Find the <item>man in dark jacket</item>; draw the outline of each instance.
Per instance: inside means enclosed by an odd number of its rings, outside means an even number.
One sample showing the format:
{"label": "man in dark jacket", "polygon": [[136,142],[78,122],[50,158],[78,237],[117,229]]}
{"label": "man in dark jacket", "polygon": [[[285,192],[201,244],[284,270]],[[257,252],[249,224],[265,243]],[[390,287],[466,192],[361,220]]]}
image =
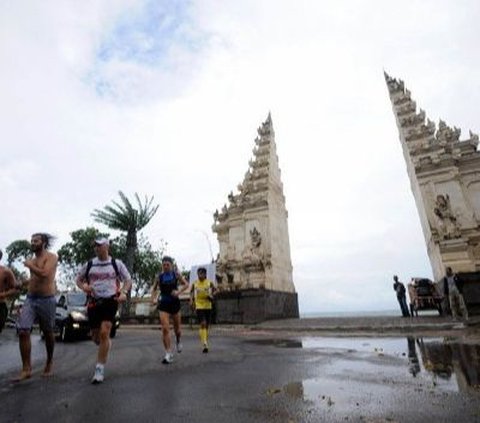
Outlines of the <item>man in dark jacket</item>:
{"label": "man in dark jacket", "polygon": [[458,276],[454,274],[451,267],[446,267],[446,274],[443,279],[444,293],[448,299],[453,318],[457,319],[459,316],[458,310],[460,309],[461,314],[464,319],[468,321],[468,311],[462,293],[461,285]]}
{"label": "man in dark jacket", "polygon": [[406,290],[404,284],[399,281],[397,275],[394,275],[393,278],[394,281],[393,288],[395,290],[402,314],[403,317],[409,317],[410,315],[407,304],[406,299]]}

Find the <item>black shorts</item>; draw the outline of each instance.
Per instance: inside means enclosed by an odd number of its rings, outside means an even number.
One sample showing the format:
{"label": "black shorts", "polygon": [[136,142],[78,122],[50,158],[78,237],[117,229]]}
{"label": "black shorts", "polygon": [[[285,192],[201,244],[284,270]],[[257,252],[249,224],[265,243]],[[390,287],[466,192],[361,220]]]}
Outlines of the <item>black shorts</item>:
{"label": "black shorts", "polygon": [[2,331],[5,325],[7,319],[8,313],[8,309],[6,303],[2,302],[0,304],[0,332]]}
{"label": "black shorts", "polygon": [[198,323],[206,322],[207,325],[211,324],[210,323],[212,309],[197,309],[196,312],[197,319]]}
{"label": "black shorts", "polygon": [[180,300],[177,298],[174,299],[167,302],[165,301],[159,301],[157,307],[159,311],[165,312],[171,315],[177,314],[180,310],[181,306],[180,304]]}
{"label": "black shorts", "polygon": [[109,298],[102,298],[93,300],[89,305],[87,309],[88,313],[89,324],[92,329],[96,329],[100,328],[102,321],[109,321],[114,323],[116,313],[118,309],[118,301],[113,297]]}

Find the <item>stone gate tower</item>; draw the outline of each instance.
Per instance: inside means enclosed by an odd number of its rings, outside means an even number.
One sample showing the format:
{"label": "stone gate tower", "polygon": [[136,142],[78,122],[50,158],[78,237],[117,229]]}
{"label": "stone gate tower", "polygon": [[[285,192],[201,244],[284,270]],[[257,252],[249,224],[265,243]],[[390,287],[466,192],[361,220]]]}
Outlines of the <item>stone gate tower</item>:
{"label": "stone gate tower", "polygon": [[441,119],[437,125],[425,116],[425,112],[420,109],[417,113],[416,104],[412,99],[410,91],[405,88],[403,81],[395,79],[384,73],[397,125],[413,193],[420,219],[435,280],[441,279],[447,266],[451,266],[455,272],[480,272],[480,153],[477,149],[479,137],[470,131],[468,139],[460,140],[461,130],[455,127],[451,128]]}
{"label": "stone gate tower", "polygon": [[[233,292],[237,301],[241,292],[245,307],[237,303],[236,310],[225,311],[224,321],[232,320],[232,313],[242,314],[243,321],[256,321],[278,317],[298,317],[298,304],[292,277],[292,269],[287,219],[288,215],[286,208],[276,150],[275,137],[270,113],[266,120],[259,128],[253,151],[253,158],[249,163],[249,168],[242,183],[238,185],[238,192],[228,194],[228,202],[221,210],[214,213],[213,231],[217,234],[219,245],[219,254],[216,265],[218,288],[223,292],[223,299],[234,298],[226,293]],[[262,293],[255,306],[249,308],[247,298],[255,293]],[[266,311],[263,316],[252,317],[253,308],[259,308]]]}

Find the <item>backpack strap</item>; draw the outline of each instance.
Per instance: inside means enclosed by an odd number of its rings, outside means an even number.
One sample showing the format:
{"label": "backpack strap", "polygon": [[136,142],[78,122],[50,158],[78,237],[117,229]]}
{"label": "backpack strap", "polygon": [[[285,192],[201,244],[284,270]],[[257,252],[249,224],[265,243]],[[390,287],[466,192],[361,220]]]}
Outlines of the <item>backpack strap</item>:
{"label": "backpack strap", "polygon": [[[89,284],[89,273],[92,267],[93,263],[92,259],[87,262],[87,265],[85,273],[85,279]],[[113,267],[117,278],[120,278],[120,274],[117,263],[115,258],[112,257],[111,262],[112,267]]]}
{"label": "backpack strap", "polygon": [[120,278],[120,274],[117,263],[116,264],[116,259],[112,257],[111,262],[112,267],[113,267],[117,278]]}
{"label": "backpack strap", "polygon": [[85,273],[85,279],[88,284],[89,284],[89,273],[92,267],[93,261],[91,260],[90,259],[87,263],[87,265]]}

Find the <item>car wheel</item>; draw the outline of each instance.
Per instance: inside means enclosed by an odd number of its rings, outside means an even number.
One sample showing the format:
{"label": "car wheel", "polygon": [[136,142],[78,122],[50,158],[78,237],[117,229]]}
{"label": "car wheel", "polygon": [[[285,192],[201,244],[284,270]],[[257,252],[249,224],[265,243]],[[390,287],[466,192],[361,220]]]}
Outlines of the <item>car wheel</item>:
{"label": "car wheel", "polygon": [[68,322],[65,322],[65,323],[61,325],[60,332],[60,340],[63,342],[68,342],[72,340],[72,336],[71,331],[68,327]]}

